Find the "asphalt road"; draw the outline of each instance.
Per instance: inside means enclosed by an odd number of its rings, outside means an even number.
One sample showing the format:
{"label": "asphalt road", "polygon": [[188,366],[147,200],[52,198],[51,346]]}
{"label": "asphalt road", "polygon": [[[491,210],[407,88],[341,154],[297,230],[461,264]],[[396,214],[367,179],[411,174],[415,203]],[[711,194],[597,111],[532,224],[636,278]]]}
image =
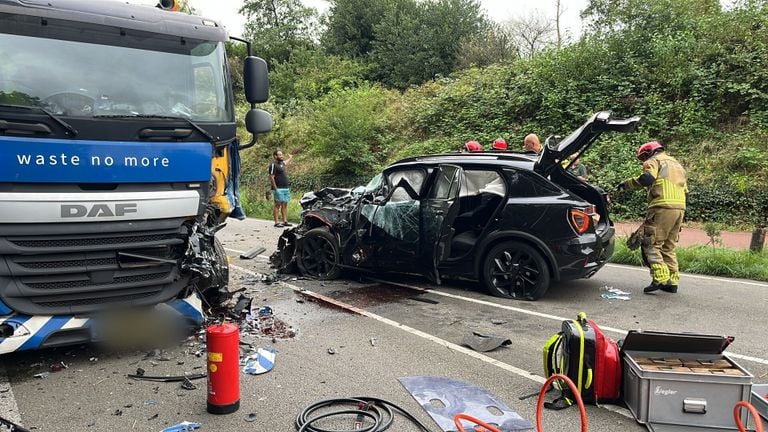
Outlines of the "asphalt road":
{"label": "asphalt road", "polygon": [[[473,283],[451,281],[437,288],[423,280],[400,278],[383,283],[350,275],[344,280],[322,282],[290,277],[282,283],[262,283],[261,274],[272,274],[265,259],[274,249],[280,230],[261,220],[232,221],[220,235],[232,260],[231,290],[245,289],[256,305],[271,305],[278,317],[298,331],[294,338],[275,339],[243,334],[242,339],[256,347],[277,347],[276,369],[262,376],[241,376],[241,409],[233,415],[215,416],[206,413],[205,380],[197,381],[197,390],[182,390],[177,383],[153,383],[125,378],[139,367],[154,375],[205,371],[205,358],[194,355],[200,344],[193,339],[151,357],[144,351],[116,353],[88,345],[4,356],[7,383],[0,382],[0,414],[41,431],[157,431],[185,420],[202,423],[202,431],[292,431],[296,414],[310,403],[332,397],[363,395],[385,398],[404,407],[436,431],[440,430],[397,381],[402,376],[443,376],[463,381],[485,388],[527,420],[535,424],[535,397],[520,401],[520,397],[539,391],[542,382],[541,347],[560,327],[560,322],[582,311],[599,323],[608,336],[619,340],[627,329],[636,329],[733,335],[737,339],[727,352],[755,376],[754,383],[768,383],[768,347],[765,342],[768,307],[768,283],[683,275],[678,294],[642,295],[648,276],[644,269],[609,265],[591,279],[558,284],[537,302],[522,302],[488,297]],[[626,409],[608,405],[587,407],[590,431],[644,431],[645,427],[636,423]],[[513,344],[481,355],[459,345],[465,335],[474,331],[508,337]],[[544,412],[544,424],[547,431],[578,430],[578,409]],[[607,285],[631,293],[631,301],[607,300],[600,297]],[[237,258],[242,251],[258,245],[268,248],[264,255],[248,261]],[[69,367],[42,379],[33,376],[62,361]],[[359,307],[357,314],[316,299],[311,296],[334,299],[344,307]],[[418,431],[402,418],[398,418],[392,431]],[[338,427],[351,429],[352,419],[345,419]],[[254,422],[244,421],[249,412],[257,415]]]}

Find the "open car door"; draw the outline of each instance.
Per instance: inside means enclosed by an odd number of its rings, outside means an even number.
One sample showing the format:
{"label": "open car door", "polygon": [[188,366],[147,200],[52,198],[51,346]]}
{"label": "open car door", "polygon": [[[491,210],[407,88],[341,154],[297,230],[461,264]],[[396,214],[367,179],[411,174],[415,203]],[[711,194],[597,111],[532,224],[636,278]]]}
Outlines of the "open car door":
{"label": "open car door", "polygon": [[463,178],[463,171],[461,167],[454,165],[439,165],[432,178],[434,179],[426,197],[422,202],[421,209],[421,226],[422,258],[421,263],[427,276],[431,278],[435,283],[440,283],[440,277],[437,265],[450,255],[450,247],[454,232],[453,223],[459,211],[459,195]]}

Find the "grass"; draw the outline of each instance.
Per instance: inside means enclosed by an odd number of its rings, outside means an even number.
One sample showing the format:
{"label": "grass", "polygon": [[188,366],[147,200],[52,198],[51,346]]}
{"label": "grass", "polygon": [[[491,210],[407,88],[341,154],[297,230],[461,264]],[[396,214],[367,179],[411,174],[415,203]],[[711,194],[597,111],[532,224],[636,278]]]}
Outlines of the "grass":
{"label": "grass", "polygon": [[[753,253],[747,250],[737,250],[700,245],[677,248],[677,254],[680,270],[682,272],[734,278],[740,278],[764,281],[768,281],[768,250],[761,253]],[[614,263],[641,266],[642,262],[639,250],[633,251],[627,249],[625,238],[617,238],[616,247],[614,254],[610,261]]]}
{"label": "grass", "polygon": [[[247,216],[251,218],[256,218],[269,220],[273,220],[273,211],[274,203],[271,199],[267,201],[264,196],[256,197],[252,197],[251,194],[246,194],[241,192],[241,204]],[[292,198],[288,205],[288,221],[295,223],[300,222],[301,207],[299,203],[299,199],[304,194],[292,191]]]}

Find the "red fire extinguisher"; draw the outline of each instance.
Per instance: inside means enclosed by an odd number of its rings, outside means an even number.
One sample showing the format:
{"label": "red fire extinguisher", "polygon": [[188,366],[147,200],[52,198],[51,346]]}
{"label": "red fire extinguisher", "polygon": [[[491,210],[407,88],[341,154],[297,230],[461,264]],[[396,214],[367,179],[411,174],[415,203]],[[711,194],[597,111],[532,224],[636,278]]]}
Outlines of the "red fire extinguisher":
{"label": "red fire extinguisher", "polygon": [[207,328],[208,382],[207,411],[213,414],[225,414],[232,413],[238,410],[240,405],[239,340],[239,330],[237,326],[229,323],[224,323],[220,325],[212,325]]}

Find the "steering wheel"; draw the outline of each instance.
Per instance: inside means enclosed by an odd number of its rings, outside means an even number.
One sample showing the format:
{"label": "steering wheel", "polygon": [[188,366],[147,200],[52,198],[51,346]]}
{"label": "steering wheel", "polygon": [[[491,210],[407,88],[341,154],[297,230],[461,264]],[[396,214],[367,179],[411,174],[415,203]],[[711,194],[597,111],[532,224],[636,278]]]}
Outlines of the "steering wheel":
{"label": "steering wheel", "polygon": [[49,107],[54,112],[58,114],[81,116],[91,115],[94,112],[95,98],[79,92],[66,91],[64,92],[57,92],[43,98],[41,102]]}

